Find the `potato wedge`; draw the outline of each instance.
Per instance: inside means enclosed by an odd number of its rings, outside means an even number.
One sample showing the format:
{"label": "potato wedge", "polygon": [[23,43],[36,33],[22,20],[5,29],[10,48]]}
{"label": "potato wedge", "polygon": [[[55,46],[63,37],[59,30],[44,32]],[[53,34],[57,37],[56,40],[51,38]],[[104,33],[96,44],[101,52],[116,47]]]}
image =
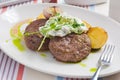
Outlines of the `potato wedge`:
{"label": "potato wedge", "polygon": [[106,42],[108,38],[108,34],[107,33],[103,28],[97,27],[91,27],[88,32],[89,33],[87,33],[91,41],[91,45],[92,49],[98,49],[102,47]]}
{"label": "potato wedge", "polygon": [[36,18],[39,19],[45,19],[45,15],[44,17],[43,13],[40,13],[38,17]]}
{"label": "potato wedge", "polygon": [[92,27],[87,21],[82,20],[82,21],[84,24],[88,29]]}

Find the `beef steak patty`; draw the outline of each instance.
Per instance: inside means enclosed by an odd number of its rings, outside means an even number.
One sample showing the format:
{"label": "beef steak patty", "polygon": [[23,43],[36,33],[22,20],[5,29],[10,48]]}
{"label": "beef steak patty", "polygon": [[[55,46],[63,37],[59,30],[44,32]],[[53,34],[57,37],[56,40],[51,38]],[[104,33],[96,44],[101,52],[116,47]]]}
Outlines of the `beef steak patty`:
{"label": "beef steak patty", "polygon": [[91,43],[89,37],[88,38],[87,34],[80,34],[82,35],[74,34],[70,34],[64,37],[55,37],[50,40],[49,45],[49,49],[52,54],[57,60],[65,62],[78,62],[82,60],[83,59],[88,56],[91,51]]}
{"label": "beef steak patty", "polygon": [[[42,41],[43,37],[40,33],[39,31],[39,27],[44,26],[47,20],[45,19],[38,19],[40,20],[36,20],[29,24],[25,30],[24,35],[24,39],[26,44],[29,49],[36,51],[40,45],[41,41]],[[48,50],[49,39],[46,38],[46,39],[43,45],[40,50]]]}

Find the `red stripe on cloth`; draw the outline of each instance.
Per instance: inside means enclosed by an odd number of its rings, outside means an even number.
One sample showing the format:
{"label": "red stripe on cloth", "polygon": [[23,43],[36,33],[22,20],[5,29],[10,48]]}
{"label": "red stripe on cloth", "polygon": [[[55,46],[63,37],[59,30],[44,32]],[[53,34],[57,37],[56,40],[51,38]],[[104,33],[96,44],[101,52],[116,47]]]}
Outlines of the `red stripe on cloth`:
{"label": "red stripe on cloth", "polygon": [[50,3],[57,3],[57,0],[51,0]]}
{"label": "red stripe on cloth", "polygon": [[24,65],[20,64],[19,63],[19,68],[17,76],[17,79],[15,80],[22,80],[24,69]]}
{"label": "red stripe on cloth", "polygon": [[38,0],[33,0],[35,4],[36,3],[37,3]]}
{"label": "red stripe on cloth", "polygon": [[1,13],[0,14],[4,13],[7,9],[7,7],[3,7]]}

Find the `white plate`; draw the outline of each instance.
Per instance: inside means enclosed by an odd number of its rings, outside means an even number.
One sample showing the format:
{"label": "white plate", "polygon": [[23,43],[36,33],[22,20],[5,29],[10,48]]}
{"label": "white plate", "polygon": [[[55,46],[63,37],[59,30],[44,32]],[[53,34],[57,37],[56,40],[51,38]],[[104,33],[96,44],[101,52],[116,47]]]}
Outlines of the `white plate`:
{"label": "white plate", "polygon": [[[59,76],[76,77],[91,77],[93,74],[94,73],[89,70],[92,68],[98,67],[97,66],[97,62],[102,50],[102,49],[99,51],[93,54],[91,54],[87,57],[88,58],[80,62],[86,65],[81,65],[80,63],[72,64],[68,64],[60,62],[55,60],[49,52],[48,53],[46,52],[47,57],[44,57],[46,58],[40,56],[40,53],[36,54],[34,53],[37,53],[32,51],[28,49],[27,49],[23,52],[19,51],[12,43],[10,35],[10,30],[13,25],[18,22],[29,18],[36,18],[42,11],[42,9],[48,6],[56,5],[60,7],[63,11],[68,13],[69,14],[80,18],[89,22],[91,25],[96,26],[100,26],[104,28],[108,33],[109,36],[107,44],[108,43],[110,43],[115,44],[116,48],[114,52],[115,54],[113,61],[113,62],[110,67],[107,68],[101,71],[100,76],[107,76],[116,73],[120,71],[120,55],[119,50],[120,44],[119,46],[120,40],[120,36],[119,38],[120,32],[120,25],[116,22],[107,17],[91,12],[80,8],[66,5],[54,4],[37,4],[33,5],[27,5],[19,7],[9,10],[0,16],[0,46],[3,51],[9,56],[15,60],[33,69],[50,74]],[[5,41],[8,40],[8,42]]]}
{"label": "white plate", "polygon": [[67,4],[80,5],[90,5],[103,3],[107,2],[107,0],[64,0]]}

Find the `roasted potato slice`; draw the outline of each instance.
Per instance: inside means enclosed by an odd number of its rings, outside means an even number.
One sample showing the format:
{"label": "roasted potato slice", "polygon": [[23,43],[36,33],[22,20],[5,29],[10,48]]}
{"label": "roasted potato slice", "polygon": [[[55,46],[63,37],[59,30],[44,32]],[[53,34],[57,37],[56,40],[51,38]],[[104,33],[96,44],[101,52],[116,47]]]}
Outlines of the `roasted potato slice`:
{"label": "roasted potato slice", "polygon": [[87,33],[91,41],[91,45],[92,49],[98,49],[102,47],[106,42],[108,38],[108,34],[107,33],[103,28],[97,27],[91,27]]}
{"label": "roasted potato slice", "polygon": [[92,27],[87,21],[83,20],[82,21],[84,24],[88,29]]}
{"label": "roasted potato slice", "polygon": [[45,19],[45,17],[43,13],[40,13],[38,17],[36,18],[39,19]]}

